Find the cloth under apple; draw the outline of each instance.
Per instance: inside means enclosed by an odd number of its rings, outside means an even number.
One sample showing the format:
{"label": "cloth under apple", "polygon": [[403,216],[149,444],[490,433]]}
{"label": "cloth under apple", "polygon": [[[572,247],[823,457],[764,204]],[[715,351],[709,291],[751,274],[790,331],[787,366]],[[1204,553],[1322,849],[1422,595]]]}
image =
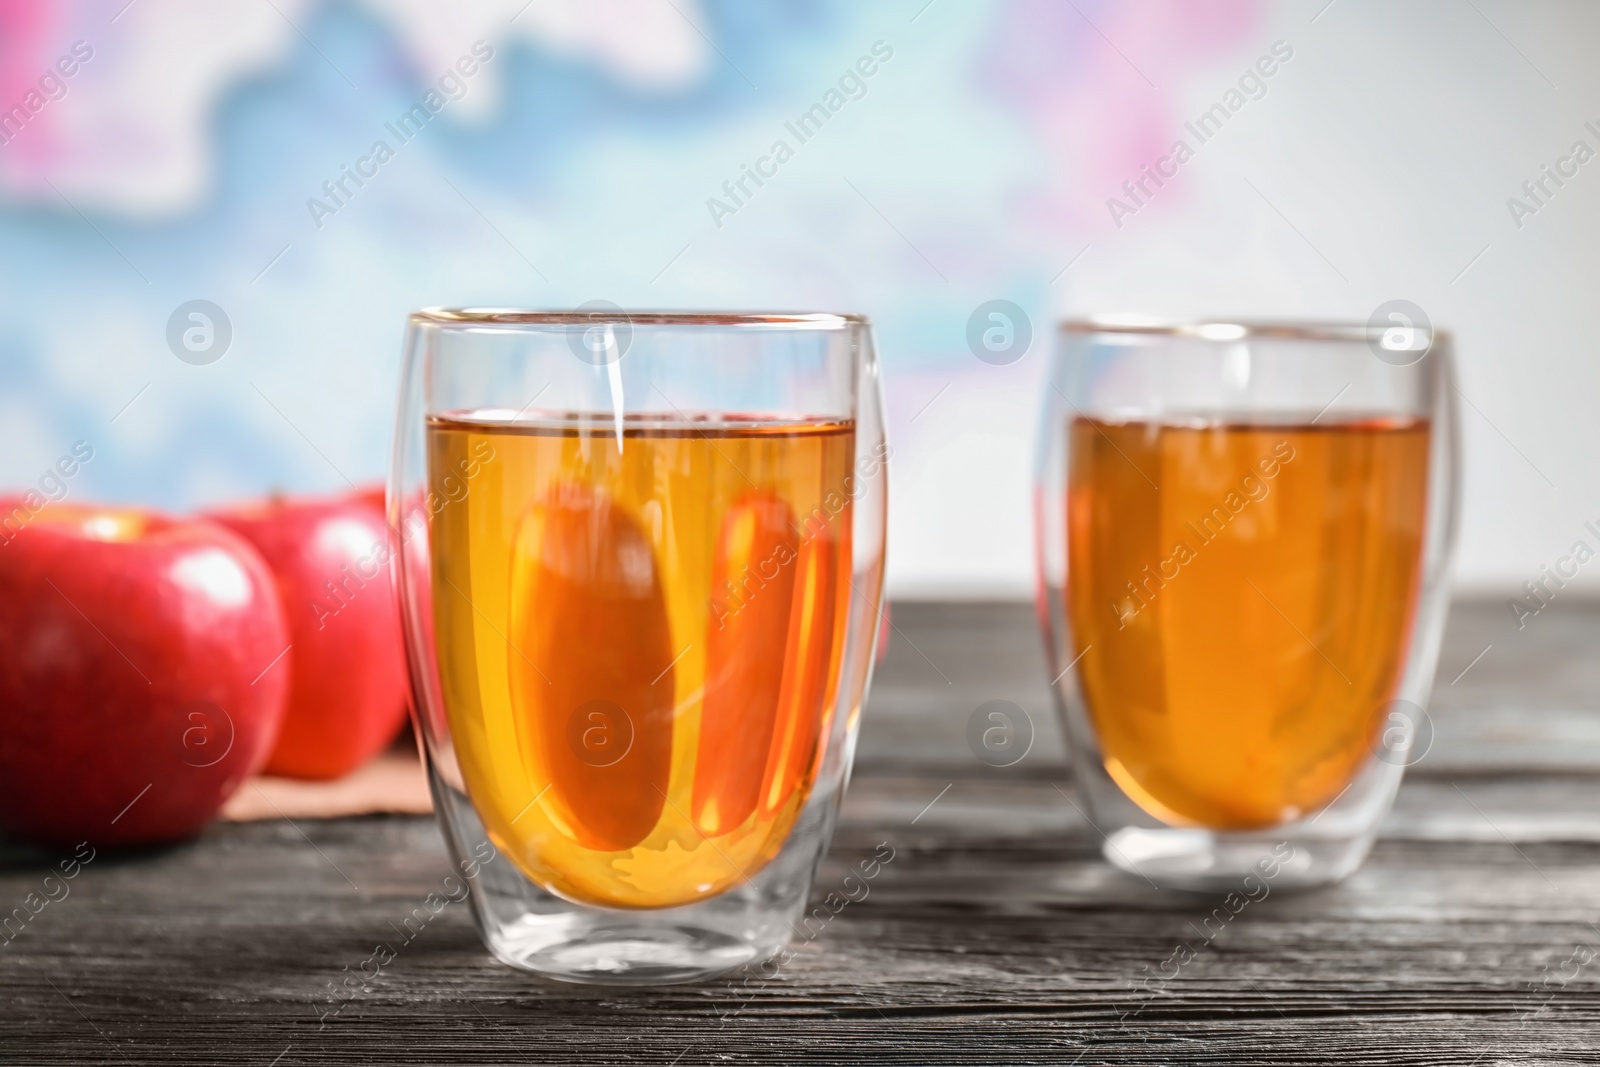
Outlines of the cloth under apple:
{"label": "cloth under apple", "polygon": [[344,777],[329,781],[312,781],[273,776],[258,776],[247,780],[223,807],[222,817],[233,822],[284,818],[293,819],[337,818],[374,814],[428,814],[433,810],[425,774],[415,754],[398,744]]}

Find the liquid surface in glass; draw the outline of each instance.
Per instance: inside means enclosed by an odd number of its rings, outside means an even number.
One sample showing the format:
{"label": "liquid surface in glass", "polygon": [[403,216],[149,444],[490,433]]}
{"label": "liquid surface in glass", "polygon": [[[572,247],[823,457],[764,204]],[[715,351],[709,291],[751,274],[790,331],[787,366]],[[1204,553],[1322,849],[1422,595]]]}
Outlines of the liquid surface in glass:
{"label": "liquid surface in glass", "polygon": [[567,898],[614,907],[665,907],[704,899],[745,880],[778,854],[810,792],[830,728],[849,599],[851,505],[844,487],[854,461],[854,424],[837,420],[776,421],[731,416],[683,419],[554,417],[513,422],[466,415],[428,420],[430,489],[453,501],[432,518],[432,590],[439,672],[450,729],[468,792],[495,845],[533,881]]}
{"label": "liquid surface in glass", "polygon": [[1171,824],[1226,829],[1261,828],[1300,818],[1335,800],[1371,756],[1384,705],[1393,698],[1406,653],[1421,569],[1430,431],[1422,420],[1372,420],[1325,425],[1193,425],[1103,421],[1080,417],[1069,428],[1067,603],[1081,687],[1109,775],[1147,812]]}

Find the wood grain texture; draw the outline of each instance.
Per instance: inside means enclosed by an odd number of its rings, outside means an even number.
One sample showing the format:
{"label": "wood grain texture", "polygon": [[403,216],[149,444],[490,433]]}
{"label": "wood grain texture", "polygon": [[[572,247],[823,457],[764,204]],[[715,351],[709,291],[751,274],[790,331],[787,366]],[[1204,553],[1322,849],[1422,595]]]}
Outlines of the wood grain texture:
{"label": "wood grain texture", "polygon": [[[882,840],[897,850],[864,899],[843,909],[774,980],[608,992],[544,982],[494,963],[482,949],[464,905],[449,905],[339,1015],[319,1020],[326,984],[354,968],[439,883],[449,866],[432,820],[404,817],[216,825],[187,846],[123,856],[100,855],[0,950],[0,1063],[674,1063],[784,1062],[1496,1064],[1600,1062],[1600,885],[1599,608],[1581,603],[1551,607],[1519,633],[1505,604],[1464,604],[1453,614],[1435,707],[1436,747],[1412,772],[1368,865],[1341,886],[1253,902],[1208,942],[1200,925],[1217,900],[1157,892],[1100,861],[1098,837],[1074,807],[1030,610],[1021,606],[897,605],[896,635],[864,723],[859,770],[817,889],[820,897]],[[965,719],[980,702],[1001,697],[1024,706],[1038,725],[1035,749],[1014,768],[985,768],[965,748]],[[0,843],[0,913],[37,890],[55,856]],[[1197,954],[1165,986],[1139,985],[1185,941]],[[1452,687],[1448,682],[1488,643],[1495,647]]]}

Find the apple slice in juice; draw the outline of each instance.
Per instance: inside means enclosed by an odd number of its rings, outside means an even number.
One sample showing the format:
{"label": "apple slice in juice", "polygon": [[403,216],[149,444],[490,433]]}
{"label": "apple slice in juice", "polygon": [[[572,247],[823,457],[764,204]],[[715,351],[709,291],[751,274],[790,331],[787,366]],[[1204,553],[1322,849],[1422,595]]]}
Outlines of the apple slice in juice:
{"label": "apple slice in juice", "polygon": [[737,499],[723,515],[713,564],[712,603],[707,628],[707,658],[692,806],[694,825],[705,836],[719,836],[741,825],[756,809],[767,770],[782,690],[795,584],[793,512],[786,502],[769,492],[750,492]]}
{"label": "apple slice in juice", "polygon": [[838,642],[838,543],[826,528],[799,544],[784,657],[784,673],[768,765],[761,792],[761,814],[769,818],[785,805],[798,790],[807,790],[816,771],[815,760],[833,696],[829,682],[836,674],[834,665]]}
{"label": "apple slice in juice", "polygon": [[559,485],[525,515],[513,543],[510,651],[508,657],[512,698],[527,762],[535,778],[549,783],[543,806],[552,823],[572,841],[587,849],[609,853],[632,848],[647,837],[659,821],[666,798],[673,742],[674,656],[663,589],[652,546],[637,521],[603,491],[577,484]]}

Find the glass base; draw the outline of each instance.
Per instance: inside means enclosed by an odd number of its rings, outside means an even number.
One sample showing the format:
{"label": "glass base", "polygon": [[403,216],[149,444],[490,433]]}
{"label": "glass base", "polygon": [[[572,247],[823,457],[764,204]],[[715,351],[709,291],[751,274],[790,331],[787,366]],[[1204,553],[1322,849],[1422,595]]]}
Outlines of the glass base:
{"label": "glass base", "polygon": [[719,976],[778,952],[781,941],[767,947],[701,927],[643,924],[626,916],[587,914],[555,917],[528,917],[486,939],[493,954],[504,963],[558,980],[594,984],[650,985],[699,981]]}
{"label": "glass base", "polygon": [[1344,835],[1334,833],[1316,834],[1291,825],[1276,832],[1230,833],[1199,829],[1127,827],[1110,833],[1102,852],[1110,863],[1163,889],[1207,891],[1237,890],[1248,896],[1260,886],[1276,888],[1305,887],[1329,884],[1342,880],[1357,869],[1370,850],[1375,836],[1371,833]]}
{"label": "glass base", "polygon": [[837,807],[838,788],[814,791],[779,855],[729,890],[690,905],[625,911],[567,900],[530,881],[513,861],[490,844],[483,826],[465,793],[443,779],[430,759],[429,772],[442,829],[469,887],[472,912],[486,947],[502,963],[560,981],[615,985],[653,985],[702,981],[722,976],[776,955],[809,919],[805,911],[814,874],[828,843]]}

